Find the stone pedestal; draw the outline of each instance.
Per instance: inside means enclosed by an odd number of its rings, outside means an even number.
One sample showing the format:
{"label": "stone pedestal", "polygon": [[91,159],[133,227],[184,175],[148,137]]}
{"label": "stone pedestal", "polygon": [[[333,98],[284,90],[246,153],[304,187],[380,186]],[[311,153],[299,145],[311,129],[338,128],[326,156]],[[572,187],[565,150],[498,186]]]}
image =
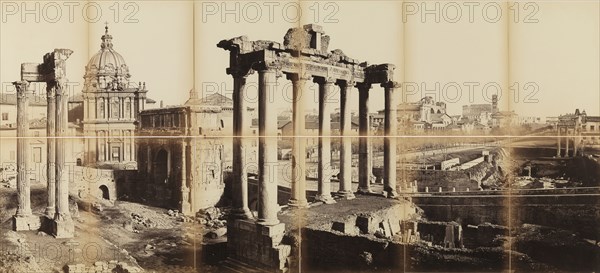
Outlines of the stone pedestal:
{"label": "stone pedestal", "polygon": [[239,219],[233,219],[228,222],[228,239],[227,246],[229,258],[235,260],[270,271],[281,272],[287,271],[288,266],[288,258],[291,253],[291,246],[287,245],[281,243],[285,230],[285,225],[281,223],[269,226],[261,225],[251,220]]}
{"label": "stone pedestal", "polygon": [[23,231],[36,230],[40,229],[42,221],[39,216],[33,215],[29,215],[23,216],[15,215],[13,218],[13,230],[16,231]]}
{"label": "stone pedestal", "polygon": [[69,217],[65,217],[62,219],[57,219],[55,218],[52,223],[52,235],[56,238],[73,238],[74,236],[74,223],[70,216]]}

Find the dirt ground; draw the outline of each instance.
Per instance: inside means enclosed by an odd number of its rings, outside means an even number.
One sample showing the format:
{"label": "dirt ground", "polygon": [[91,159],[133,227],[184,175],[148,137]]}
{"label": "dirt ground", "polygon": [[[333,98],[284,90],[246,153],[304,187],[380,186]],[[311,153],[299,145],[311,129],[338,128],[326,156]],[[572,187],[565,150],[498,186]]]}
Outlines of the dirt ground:
{"label": "dirt ground", "polygon": [[[168,210],[119,200],[113,204],[107,201],[101,202],[94,209],[86,203],[79,203],[79,215],[75,219],[75,237],[71,239],[57,239],[41,231],[16,232],[12,231],[12,216],[16,212],[16,189],[1,188],[0,193],[0,272],[63,272],[64,267],[69,264],[79,264],[92,265],[97,261],[109,261],[114,260],[145,269],[148,272],[197,272],[201,268],[203,273],[215,271],[214,262],[219,257],[212,257],[204,248],[213,249],[224,248],[223,238],[213,240],[207,239],[203,236],[211,230],[200,224],[186,220],[181,215],[169,214]],[[32,192],[33,213],[40,213],[44,211],[46,197],[44,186],[34,184]]]}

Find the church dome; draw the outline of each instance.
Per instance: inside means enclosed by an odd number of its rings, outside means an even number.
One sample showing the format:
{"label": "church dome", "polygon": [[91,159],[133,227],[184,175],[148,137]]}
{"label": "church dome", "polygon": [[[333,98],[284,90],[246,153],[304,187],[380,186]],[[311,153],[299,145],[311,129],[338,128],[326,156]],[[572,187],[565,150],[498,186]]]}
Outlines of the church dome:
{"label": "church dome", "polygon": [[130,77],[129,73],[129,69],[123,57],[113,48],[112,37],[108,32],[108,25],[105,28],[105,33],[101,38],[102,41],[101,48],[89,61],[86,67],[86,72],[84,77],[86,81],[86,85],[87,89],[109,89],[116,90],[125,88]]}

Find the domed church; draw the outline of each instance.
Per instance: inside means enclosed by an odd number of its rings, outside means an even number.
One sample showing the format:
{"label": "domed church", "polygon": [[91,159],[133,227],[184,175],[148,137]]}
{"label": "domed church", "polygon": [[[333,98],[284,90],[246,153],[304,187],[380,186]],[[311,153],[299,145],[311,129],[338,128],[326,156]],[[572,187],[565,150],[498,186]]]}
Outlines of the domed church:
{"label": "domed church", "polygon": [[143,83],[132,83],[129,68],[121,54],[114,49],[112,39],[106,25],[105,33],[101,38],[100,50],[90,59],[85,69],[84,84],[81,96],[73,102],[80,104],[81,114],[81,124],[85,138],[84,146],[83,165],[104,168],[119,168],[136,169],[136,156],[135,135],[139,112],[146,108],[146,104],[155,102],[145,97],[148,91]]}

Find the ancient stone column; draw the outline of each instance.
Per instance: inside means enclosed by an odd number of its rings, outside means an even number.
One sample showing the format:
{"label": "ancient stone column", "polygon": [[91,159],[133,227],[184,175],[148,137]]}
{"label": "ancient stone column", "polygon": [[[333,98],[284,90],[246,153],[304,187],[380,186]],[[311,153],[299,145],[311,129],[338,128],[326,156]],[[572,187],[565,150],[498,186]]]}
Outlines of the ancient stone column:
{"label": "ancient stone column", "polygon": [[578,152],[578,142],[577,129],[578,128],[574,129],[573,135],[572,140],[573,138],[573,157],[576,157]]}
{"label": "ancient stone column", "polygon": [[181,147],[180,151],[181,155],[181,160],[180,164],[181,170],[181,198],[182,205],[181,209],[182,213],[188,215],[192,214],[191,208],[189,202],[189,191],[187,179],[188,166],[187,164],[188,158],[187,147],[186,143],[188,140],[186,137],[181,143]]}
{"label": "ancient stone column", "polygon": [[397,103],[398,105],[397,97],[398,93],[396,91],[400,86],[395,82],[388,82],[381,85],[384,89],[385,95],[385,107],[384,114],[385,112],[384,129],[385,134],[384,145],[384,190],[387,194],[388,197],[392,198],[397,197],[396,184],[396,176],[397,166],[396,162],[397,148],[397,142],[396,135],[398,134],[397,127],[398,120],[397,119]]}
{"label": "ancient stone column", "polygon": [[359,136],[360,134],[359,143],[359,182],[358,193],[371,193],[373,192],[370,187],[370,179],[372,171],[372,166],[370,140],[370,131],[369,108],[368,104],[369,100],[369,91],[371,87],[371,83],[359,83],[357,85],[359,92]]}
{"label": "ancient stone column", "polygon": [[565,147],[565,157],[569,157],[569,142],[570,138],[569,136],[569,132],[568,128],[565,128],[565,138],[566,142]]}
{"label": "ancient stone column", "polygon": [[331,95],[334,87],[335,79],[331,78],[319,78],[315,80],[319,85],[319,130],[318,153],[318,190],[315,199],[323,202],[326,204],[331,204],[336,202],[331,195],[331,178],[332,174],[331,155],[331,125],[332,101]]}
{"label": "ancient stone column", "polygon": [[306,81],[313,77],[306,75],[291,74],[287,77],[292,80],[293,88],[293,118],[292,123],[293,129],[292,158],[291,192],[291,197],[288,204],[292,207],[303,208],[308,206],[306,195],[306,155],[305,120],[305,102],[308,95],[303,91],[305,87]]}
{"label": "ancient stone column", "polygon": [[557,126],[557,133],[558,131],[557,140],[557,152],[556,157],[561,157],[561,131],[560,127]]}
{"label": "ancient stone column", "polygon": [[56,140],[55,138],[56,128],[55,124],[56,120],[56,104],[55,89],[56,87],[54,83],[47,83],[47,125],[46,129],[47,137],[47,163],[46,167],[48,203],[45,213],[52,220],[56,212],[55,204],[56,198],[56,167],[55,162],[56,156],[55,151]]}
{"label": "ancient stone column", "polygon": [[66,149],[68,122],[68,96],[66,92],[66,80],[57,80],[56,83],[56,167],[56,213],[54,218],[53,235],[58,238],[69,238],[73,237],[74,229],[74,224],[71,218],[69,207],[69,185],[67,167],[65,164],[65,155]]}
{"label": "ancient stone column", "polygon": [[356,83],[352,81],[348,81],[340,85],[340,140],[341,145],[340,154],[340,185],[338,193],[341,196],[346,199],[354,199],[355,197],[352,190],[352,139],[350,135],[352,129],[351,126],[351,114],[349,104],[349,91]]}
{"label": "ancient stone column", "polygon": [[278,184],[277,181],[277,164],[278,160],[277,155],[277,115],[275,111],[275,101],[276,79],[277,75],[275,69],[266,67],[259,71],[259,152],[258,161],[259,169],[258,186],[259,190],[258,211],[258,224],[270,226],[278,224],[279,222],[277,214],[279,210],[277,199]]}
{"label": "ancient stone column", "polygon": [[251,119],[247,112],[248,102],[248,98],[245,86],[246,84],[246,74],[239,71],[232,72],[234,82],[233,103],[233,130],[234,134],[233,145],[233,164],[232,168],[234,180],[233,189],[233,204],[234,210],[233,215],[238,218],[243,219],[253,218],[248,205],[248,171],[247,167],[248,163],[246,151],[250,146],[247,139],[247,130],[250,126]]}
{"label": "ancient stone column", "polygon": [[25,81],[12,82],[16,86],[17,98],[17,148],[16,152],[17,162],[17,187],[18,197],[17,210],[14,219],[14,230],[19,231],[32,229],[30,225],[30,221],[33,215],[32,213],[30,201],[30,184],[28,171],[29,169],[29,162],[28,158],[29,152],[29,126],[28,113],[30,92],[28,89],[29,82]]}

